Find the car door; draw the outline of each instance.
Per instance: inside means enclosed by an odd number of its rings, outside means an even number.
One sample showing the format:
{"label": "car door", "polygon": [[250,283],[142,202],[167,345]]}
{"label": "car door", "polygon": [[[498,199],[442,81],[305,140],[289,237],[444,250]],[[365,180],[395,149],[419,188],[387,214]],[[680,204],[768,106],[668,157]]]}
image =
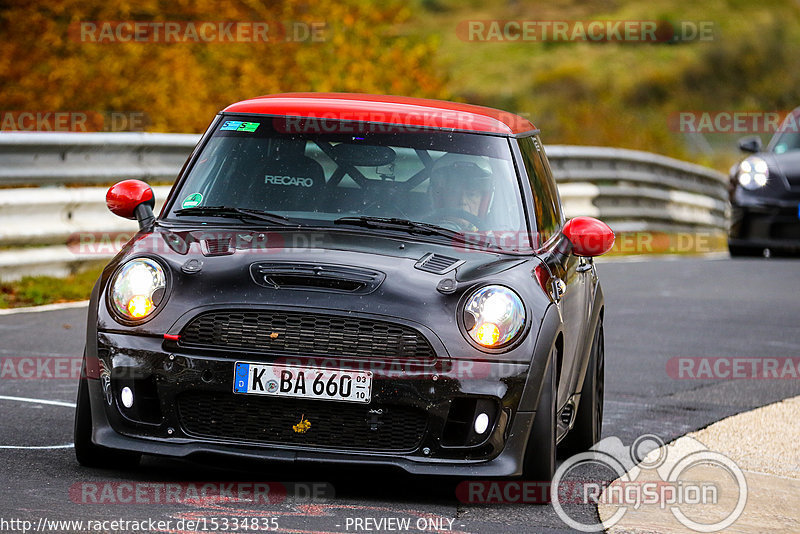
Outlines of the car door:
{"label": "car door", "polygon": [[520,149],[532,190],[538,242],[538,253],[547,264],[553,275],[558,296],[557,303],[564,326],[564,342],[562,358],[558,376],[558,405],[559,411],[566,405],[575,389],[584,361],[586,328],[589,312],[591,285],[590,280],[591,270],[584,261],[569,253],[571,246],[561,232],[565,220],[557,188],[545,154],[537,135],[520,140]]}

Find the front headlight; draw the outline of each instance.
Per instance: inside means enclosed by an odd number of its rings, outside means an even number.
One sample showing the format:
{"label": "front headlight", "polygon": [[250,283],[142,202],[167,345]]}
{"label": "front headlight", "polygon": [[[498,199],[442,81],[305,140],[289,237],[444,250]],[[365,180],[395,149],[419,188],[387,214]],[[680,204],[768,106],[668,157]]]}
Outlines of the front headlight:
{"label": "front headlight", "polygon": [[467,301],[463,314],[465,328],[471,339],[480,345],[487,348],[498,348],[508,344],[514,340],[521,331],[525,323],[525,311],[522,301],[516,293],[507,287],[495,285],[490,285],[477,290]]}
{"label": "front headlight", "polygon": [[768,164],[762,159],[757,157],[750,157],[740,162],[737,177],[738,181],[744,189],[755,190],[766,185],[769,174]]}
{"label": "front headlight", "polygon": [[138,258],[127,262],[116,274],[111,285],[110,300],[115,312],[123,319],[131,321],[139,321],[145,319],[153,313],[164,298],[166,283],[166,278],[163,268],[154,260],[147,258]]}

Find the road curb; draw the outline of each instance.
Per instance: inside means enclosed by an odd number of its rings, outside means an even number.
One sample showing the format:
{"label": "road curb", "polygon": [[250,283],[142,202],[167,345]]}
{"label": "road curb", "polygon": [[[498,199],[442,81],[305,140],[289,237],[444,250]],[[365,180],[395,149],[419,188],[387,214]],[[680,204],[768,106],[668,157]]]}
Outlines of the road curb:
{"label": "road curb", "polygon": [[82,301],[59,303],[36,306],[16,308],[0,309],[0,316],[13,315],[13,314],[43,312],[67,309],[85,307],[89,305],[89,300],[84,300]]}
{"label": "road curb", "polygon": [[[741,532],[798,532],[800,528],[800,460],[800,396],[768,405],[721,420],[699,431],[688,434],[648,454],[640,466],[655,458],[668,456],[699,444],[710,452],[722,454],[734,462],[746,479],[746,501],[741,515],[724,531]],[[684,526],[673,514],[671,505],[643,504],[637,510],[630,506],[620,521],[612,525],[609,520],[620,507],[614,504],[602,504],[602,499],[597,511],[608,533],[688,532],[715,532]],[[690,506],[685,514],[699,523],[714,524],[733,508],[739,489],[734,477],[708,473],[711,468],[700,466],[686,471],[686,476],[679,479],[681,483],[714,484],[718,490],[719,499],[718,504]],[[655,472],[642,471],[635,476],[635,480],[660,481]],[[627,473],[633,479],[632,470]],[[611,484],[621,482],[619,478]]]}

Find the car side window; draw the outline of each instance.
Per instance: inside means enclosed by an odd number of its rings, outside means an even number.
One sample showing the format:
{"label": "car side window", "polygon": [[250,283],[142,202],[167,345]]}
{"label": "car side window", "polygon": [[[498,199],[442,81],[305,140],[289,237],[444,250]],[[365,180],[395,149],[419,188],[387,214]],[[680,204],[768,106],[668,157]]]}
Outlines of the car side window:
{"label": "car side window", "polygon": [[545,157],[538,137],[533,136],[518,140],[524,165],[526,169],[534,198],[534,206],[539,243],[544,243],[560,229],[562,222],[562,216],[558,191]]}

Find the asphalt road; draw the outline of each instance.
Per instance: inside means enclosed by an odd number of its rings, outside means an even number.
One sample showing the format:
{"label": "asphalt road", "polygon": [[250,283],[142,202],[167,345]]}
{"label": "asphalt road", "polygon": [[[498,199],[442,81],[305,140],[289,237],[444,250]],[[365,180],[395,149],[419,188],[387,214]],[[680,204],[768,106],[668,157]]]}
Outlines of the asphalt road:
{"label": "asphalt road", "polygon": [[[185,520],[204,519],[207,532],[216,518],[218,531],[226,518],[231,532],[235,517],[290,532],[391,532],[404,519],[410,520],[409,532],[426,525],[439,532],[560,532],[569,530],[548,505],[477,505],[462,503],[455,496],[454,481],[416,478],[385,470],[214,463],[199,464],[147,458],[136,471],[104,471],[78,467],[71,448],[73,411],[77,382],[68,378],[15,379],[7,361],[23,357],[79,357],[83,348],[86,308],[0,316],[0,355],[3,359],[0,404],[0,532],[21,532],[22,524],[10,520],[31,520],[33,529],[54,520],[171,520],[169,532],[204,531],[187,527]],[[735,357],[752,358],[800,356],[800,292],[800,262],[790,259],[682,259],[639,262],[601,261],[597,263],[606,296],[606,406],[603,437],[616,436],[628,445],[640,435],[652,433],[667,441],[732,414],[800,394],[800,379],[777,380],[681,379],[668,372],[671,358]],[[117,502],[132,494],[121,492],[120,483],[140,483],[139,488],[151,488],[143,501],[153,501],[153,487],[140,484],[197,483],[207,481],[284,482],[289,494],[285,501],[269,504],[187,502]],[[91,503],[94,489],[119,493],[99,504]],[[307,499],[305,491],[310,488],[327,493],[328,498]],[[586,506],[575,512],[587,518],[597,516],[594,508]],[[59,401],[65,405],[23,401],[6,397]],[[63,525],[51,531],[90,531],[86,523],[82,530]],[[102,530],[111,531],[116,526],[107,522]],[[135,524],[116,531],[134,531]]]}

